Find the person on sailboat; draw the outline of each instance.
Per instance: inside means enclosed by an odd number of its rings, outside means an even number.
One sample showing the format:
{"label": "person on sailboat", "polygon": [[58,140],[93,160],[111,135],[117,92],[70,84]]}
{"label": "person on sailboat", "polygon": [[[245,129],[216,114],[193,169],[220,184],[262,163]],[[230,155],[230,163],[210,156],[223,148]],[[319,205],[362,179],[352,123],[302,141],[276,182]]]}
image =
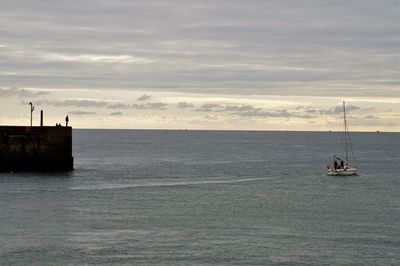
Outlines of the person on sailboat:
{"label": "person on sailboat", "polygon": [[340,163],[340,168],[343,169],[344,169],[344,162],[342,159]]}
{"label": "person on sailboat", "polygon": [[338,168],[338,164],[336,160],[334,162],[334,170],[337,170]]}

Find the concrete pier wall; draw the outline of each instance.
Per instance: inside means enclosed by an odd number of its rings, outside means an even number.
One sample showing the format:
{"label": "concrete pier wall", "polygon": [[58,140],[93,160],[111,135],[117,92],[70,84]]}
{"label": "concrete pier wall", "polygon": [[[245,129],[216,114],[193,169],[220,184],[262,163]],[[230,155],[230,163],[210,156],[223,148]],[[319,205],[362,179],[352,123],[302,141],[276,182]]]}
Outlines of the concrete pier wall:
{"label": "concrete pier wall", "polygon": [[73,170],[72,143],[72,127],[32,127],[10,126],[0,126],[0,171],[4,172],[17,171],[68,171]]}

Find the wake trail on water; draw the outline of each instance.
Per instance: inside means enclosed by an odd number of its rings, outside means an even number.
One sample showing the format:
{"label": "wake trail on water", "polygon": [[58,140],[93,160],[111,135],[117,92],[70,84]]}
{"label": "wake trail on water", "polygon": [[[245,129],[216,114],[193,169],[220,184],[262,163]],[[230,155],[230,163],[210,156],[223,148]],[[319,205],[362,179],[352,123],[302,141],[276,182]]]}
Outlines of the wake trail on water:
{"label": "wake trail on water", "polygon": [[264,180],[269,180],[279,178],[277,177],[260,177],[258,178],[245,178],[239,179],[217,180],[213,180],[191,181],[165,182],[138,183],[124,184],[110,184],[90,185],[78,186],[70,188],[70,190],[104,190],[125,189],[145,187],[159,187],[182,186],[204,185],[213,184],[229,184],[249,182],[254,182]]}

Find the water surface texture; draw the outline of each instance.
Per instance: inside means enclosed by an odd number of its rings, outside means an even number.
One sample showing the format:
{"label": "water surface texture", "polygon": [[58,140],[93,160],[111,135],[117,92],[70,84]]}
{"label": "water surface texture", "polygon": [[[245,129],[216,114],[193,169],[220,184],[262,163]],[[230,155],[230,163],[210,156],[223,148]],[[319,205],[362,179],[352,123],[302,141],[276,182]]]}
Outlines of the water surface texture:
{"label": "water surface texture", "polygon": [[361,175],[353,177],[327,177],[324,170],[334,152],[338,152],[339,133],[293,132],[182,131],[75,130],[73,151],[76,169],[70,173],[45,174],[31,173],[0,174],[0,265],[107,265],[111,264],[182,265],[400,265],[400,133],[352,133],[352,140]]}

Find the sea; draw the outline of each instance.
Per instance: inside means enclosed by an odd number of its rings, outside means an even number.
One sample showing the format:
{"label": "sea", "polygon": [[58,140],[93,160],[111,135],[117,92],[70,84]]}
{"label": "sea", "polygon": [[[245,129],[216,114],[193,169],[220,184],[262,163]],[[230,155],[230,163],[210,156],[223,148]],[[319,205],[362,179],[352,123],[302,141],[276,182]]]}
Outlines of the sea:
{"label": "sea", "polygon": [[75,129],[73,135],[74,171],[66,173],[0,173],[0,265],[400,265],[400,133],[373,132],[369,133],[350,133],[359,172],[358,176],[336,177],[326,176],[326,165],[332,161],[333,154],[344,150],[339,144],[342,132],[274,132],[163,130],[91,130]]}

